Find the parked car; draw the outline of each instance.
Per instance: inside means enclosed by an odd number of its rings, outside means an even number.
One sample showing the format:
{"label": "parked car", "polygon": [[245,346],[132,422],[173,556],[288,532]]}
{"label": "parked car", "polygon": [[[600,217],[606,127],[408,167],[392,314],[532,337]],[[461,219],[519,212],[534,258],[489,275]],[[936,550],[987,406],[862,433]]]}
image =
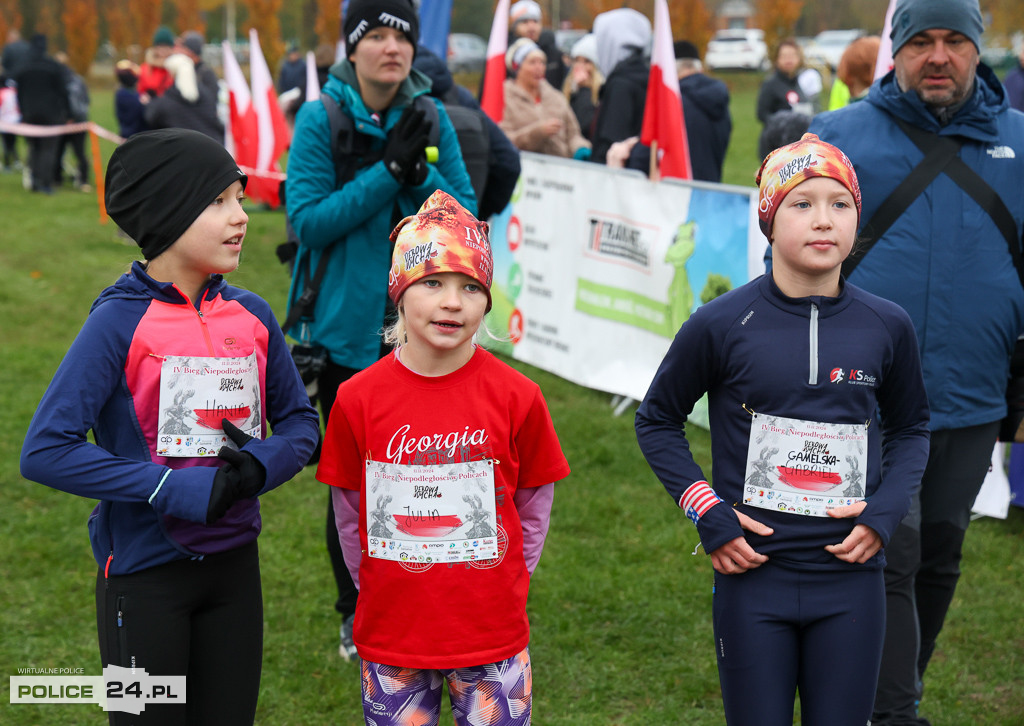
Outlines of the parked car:
{"label": "parked car", "polygon": [[726,29],[717,31],[709,43],[704,61],[709,69],[721,69],[732,68],[756,70],[767,70],[770,66],[767,47],[764,40],[764,31],[757,29]]}
{"label": "parked car", "polygon": [[466,33],[451,33],[448,38],[447,66],[452,73],[481,72],[486,62],[487,42],[482,38],[474,34]]}
{"label": "parked car", "polygon": [[866,34],[863,29],[846,29],[842,30],[829,30],[823,31],[816,35],[803,49],[805,59],[808,63],[826,65],[834,71],[838,65],[843,53],[849,44]]}

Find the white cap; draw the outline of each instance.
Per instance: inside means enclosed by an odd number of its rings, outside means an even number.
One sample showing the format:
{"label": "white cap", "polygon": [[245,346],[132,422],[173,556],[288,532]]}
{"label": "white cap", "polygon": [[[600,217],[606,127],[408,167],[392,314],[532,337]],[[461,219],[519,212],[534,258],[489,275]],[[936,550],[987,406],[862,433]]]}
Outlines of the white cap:
{"label": "white cap", "polygon": [[582,57],[589,60],[596,65],[598,64],[597,43],[596,36],[592,33],[588,33],[580,38],[571,48],[570,58]]}

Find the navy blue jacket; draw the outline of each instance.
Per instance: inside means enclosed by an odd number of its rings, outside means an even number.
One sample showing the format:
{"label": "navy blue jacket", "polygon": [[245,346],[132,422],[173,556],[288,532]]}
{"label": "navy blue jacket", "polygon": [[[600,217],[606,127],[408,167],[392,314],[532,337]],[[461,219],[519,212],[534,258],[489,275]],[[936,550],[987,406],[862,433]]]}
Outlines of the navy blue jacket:
{"label": "navy blue jacket", "polygon": [[[948,177],[941,173],[864,257],[850,276],[851,283],[903,306],[913,320],[920,346],[933,430],[961,428],[1000,420],[1006,413],[1005,395],[1010,359],[1017,337],[1024,329],[1024,291],[1003,237],[988,214]],[[862,225],[866,223],[894,189],[921,160],[922,154],[896,125],[895,116],[932,133],[965,139],[958,156],[998,193],[1014,217],[1016,241],[1021,239],[1024,223],[1024,115],[1009,109],[1004,87],[986,65],[978,65],[976,91],[944,127],[913,92],[901,92],[892,72],[873,84],[865,101],[816,116],[809,130],[845,151],[856,169],[863,196]]]}
{"label": "navy blue jacket", "polygon": [[[928,410],[913,327],[901,308],[845,283],[838,297],[788,298],[778,288],[768,274],[699,307],[677,333],[636,415],[636,437],[649,464],[677,504],[689,485],[708,480],[722,500],[696,522],[703,546],[707,553],[742,535],[755,550],[781,565],[805,569],[881,568],[885,563],[881,552],[863,565],[845,564],[823,548],[841,542],[858,523],[871,527],[886,544],[917,491],[928,456]],[[867,506],[858,518],[838,519],[804,516],[736,504],[737,509],[775,529],[767,538],[742,530],[730,507],[741,501],[752,418],[745,407],[758,413],[828,423],[860,423],[870,420],[865,485]],[[707,392],[712,443],[713,479],[708,479],[691,454],[685,432],[686,420],[703,393]],[[844,370],[842,377],[830,375],[836,368]]]}
{"label": "navy blue jacket", "polygon": [[136,572],[175,560],[231,550],[255,540],[261,529],[260,506],[256,498],[236,501],[221,519],[207,526],[206,515],[215,473],[223,461],[216,457],[176,458],[160,454],[164,432],[158,431],[161,364],[164,355],[233,357],[256,354],[260,379],[260,411],[265,436],[269,424],[274,434],[245,443],[244,450],[259,461],[266,473],[265,493],[292,478],[307,462],[316,444],[319,423],[270,306],[255,294],[227,285],[220,275],[214,275],[195,306],[171,283],[155,281],[137,261],[130,271],[100,295],[48,387],[27,432],[21,454],[21,473],[25,478],[99,502],[89,519],[90,540],[97,563],[112,576]]}

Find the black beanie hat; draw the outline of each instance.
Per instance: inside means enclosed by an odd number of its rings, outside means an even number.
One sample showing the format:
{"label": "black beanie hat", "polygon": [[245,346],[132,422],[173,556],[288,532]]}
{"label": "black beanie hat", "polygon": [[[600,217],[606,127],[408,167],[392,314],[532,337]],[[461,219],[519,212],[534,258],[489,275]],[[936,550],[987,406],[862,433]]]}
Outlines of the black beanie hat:
{"label": "black beanie hat", "polygon": [[344,31],[347,55],[351,56],[359,42],[370,29],[382,26],[390,27],[403,32],[409,40],[415,51],[419,37],[419,18],[411,0],[350,0],[345,14]]}
{"label": "black beanie hat", "polygon": [[109,161],[105,178],[105,204],[110,217],[139,245],[146,260],[152,260],[178,240],[213,200],[235,181],[240,179],[244,188],[248,180],[224,146],[204,134],[190,130],[173,128],[139,133],[132,136],[114,151]]}

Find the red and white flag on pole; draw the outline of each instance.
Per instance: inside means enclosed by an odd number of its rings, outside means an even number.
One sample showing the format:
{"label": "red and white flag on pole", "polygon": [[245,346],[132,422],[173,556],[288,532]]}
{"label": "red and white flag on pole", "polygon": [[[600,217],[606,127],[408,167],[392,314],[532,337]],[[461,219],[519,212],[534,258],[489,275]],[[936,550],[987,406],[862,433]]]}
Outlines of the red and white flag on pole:
{"label": "red and white flag on pole", "polygon": [[224,144],[239,166],[255,169],[257,154],[257,123],[249,86],[233,53],[230,42],[222,42],[224,75],[229,91],[229,112]]}
{"label": "red and white flag on pole", "polygon": [[314,101],[319,100],[321,93],[315,58],[315,54],[310,50],[306,55],[306,88],[305,101]]}
{"label": "red and white flag on pole", "polygon": [[289,144],[290,136],[283,112],[279,105],[271,74],[261,50],[257,31],[250,28],[250,72],[252,88],[252,103],[257,121],[258,135],[255,178],[250,177],[246,190],[248,196],[258,201],[262,201],[275,208],[280,205],[278,190],[280,179],[260,176],[260,172],[280,173],[279,158]]}
{"label": "red and white flag on pole", "polygon": [[484,74],[484,84],[481,96],[481,109],[496,123],[500,123],[503,117],[504,95],[503,87],[506,76],[505,55],[508,43],[509,0],[498,0],[486,53],[486,64]]}
{"label": "red and white flag on pole", "polygon": [[889,4],[886,13],[873,77],[876,80],[884,75],[893,68],[893,53],[891,37],[892,23],[892,18],[897,0],[889,0]]}
{"label": "red and white flag on pole", "polygon": [[641,143],[652,146],[652,155],[657,153],[660,176],[687,179],[693,179],[675,61],[669,12],[666,0],[655,0],[652,59],[641,134]]}

